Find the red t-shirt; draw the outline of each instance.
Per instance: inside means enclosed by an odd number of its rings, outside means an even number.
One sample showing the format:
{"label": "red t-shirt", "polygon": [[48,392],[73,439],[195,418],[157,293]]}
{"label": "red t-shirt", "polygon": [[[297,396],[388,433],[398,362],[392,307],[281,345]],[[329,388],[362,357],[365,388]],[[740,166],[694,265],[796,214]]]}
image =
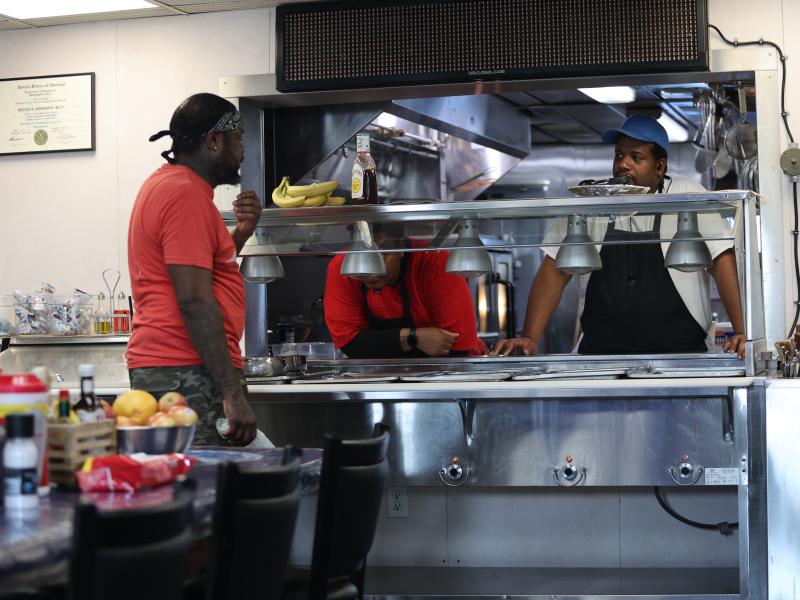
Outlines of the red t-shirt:
{"label": "red t-shirt", "polygon": [[166,265],[194,266],[212,271],[212,291],[221,311],[228,346],[234,366],[241,369],[243,363],[239,343],[244,329],[245,311],[245,295],[243,279],[236,261],[236,247],[213,201],[213,188],[189,167],[167,164],[155,171],[142,185],[134,205],[128,231],[128,261],[135,308],[133,331],[126,353],[129,368],[203,364],[185,328]]}
{"label": "red t-shirt", "polygon": [[[477,337],[476,319],[470,291],[465,279],[445,272],[448,255],[446,251],[408,252],[405,279],[400,285],[405,285],[408,293],[411,316],[416,328],[436,327],[460,333],[452,349],[458,351],[468,351],[471,356],[486,353],[486,346]],[[324,299],[325,318],[329,332],[336,347],[341,348],[347,344],[361,331],[369,328],[365,309],[362,282],[340,274],[340,269],[345,255],[336,255],[328,265]],[[371,314],[381,319],[400,318],[403,314],[403,303],[399,285],[392,287],[386,286],[379,291],[367,290],[366,299]]]}

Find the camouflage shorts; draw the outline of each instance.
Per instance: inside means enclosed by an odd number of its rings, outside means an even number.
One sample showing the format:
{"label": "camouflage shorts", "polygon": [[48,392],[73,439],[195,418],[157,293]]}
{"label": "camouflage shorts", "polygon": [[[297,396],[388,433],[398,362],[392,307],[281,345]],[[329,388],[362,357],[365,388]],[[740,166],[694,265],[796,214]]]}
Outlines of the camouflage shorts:
{"label": "camouflage shorts", "polygon": [[[222,397],[217,394],[216,387],[205,366],[200,365],[173,367],[142,367],[129,370],[129,375],[132,389],[144,389],[159,398],[168,391],[178,391],[186,397],[189,404],[200,416],[192,446],[211,446],[228,445],[226,440],[217,433],[216,424],[218,418],[224,417]],[[245,395],[247,391],[242,378]]]}

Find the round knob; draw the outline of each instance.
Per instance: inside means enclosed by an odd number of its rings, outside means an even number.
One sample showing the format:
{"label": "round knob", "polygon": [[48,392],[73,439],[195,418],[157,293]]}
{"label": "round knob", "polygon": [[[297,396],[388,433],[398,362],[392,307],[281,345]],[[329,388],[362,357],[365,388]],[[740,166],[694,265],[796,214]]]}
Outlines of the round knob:
{"label": "round knob", "polygon": [[574,480],[578,473],[578,469],[574,464],[570,463],[563,466],[562,469],[562,475],[564,479],[569,480]]}
{"label": "round knob", "polygon": [[678,471],[680,478],[687,479],[691,477],[694,471],[694,468],[692,464],[687,462],[684,462],[679,465]]}
{"label": "round knob", "polygon": [[457,481],[461,479],[463,475],[463,468],[458,464],[455,463],[445,467],[445,474],[447,478],[453,481]]}

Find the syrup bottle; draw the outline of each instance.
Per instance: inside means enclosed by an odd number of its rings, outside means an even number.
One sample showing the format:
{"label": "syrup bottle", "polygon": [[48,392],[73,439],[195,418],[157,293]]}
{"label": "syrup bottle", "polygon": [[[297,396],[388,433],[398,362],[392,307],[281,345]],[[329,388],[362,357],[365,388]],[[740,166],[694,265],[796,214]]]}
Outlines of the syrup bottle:
{"label": "syrup bottle", "polygon": [[375,162],[370,154],[370,143],[369,134],[357,134],[357,154],[353,165],[352,172],[351,204],[378,204],[377,175]]}

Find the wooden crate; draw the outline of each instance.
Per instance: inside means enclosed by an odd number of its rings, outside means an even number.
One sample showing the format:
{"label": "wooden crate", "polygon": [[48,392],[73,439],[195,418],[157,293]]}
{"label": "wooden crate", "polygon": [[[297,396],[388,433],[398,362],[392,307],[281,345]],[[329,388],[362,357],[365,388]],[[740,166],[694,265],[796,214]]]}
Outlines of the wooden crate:
{"label": "wooden crate", "polygon": [[75,475],[76,470],[80,469],[87,457],[91,456],[115,453],[116,449],[116,436],[115,421],[110,419],[93,423],[83,423],[78,425],[48,424],[48,456],[49,476],[51,481],[60,485],[75,486],[77,482]]}

